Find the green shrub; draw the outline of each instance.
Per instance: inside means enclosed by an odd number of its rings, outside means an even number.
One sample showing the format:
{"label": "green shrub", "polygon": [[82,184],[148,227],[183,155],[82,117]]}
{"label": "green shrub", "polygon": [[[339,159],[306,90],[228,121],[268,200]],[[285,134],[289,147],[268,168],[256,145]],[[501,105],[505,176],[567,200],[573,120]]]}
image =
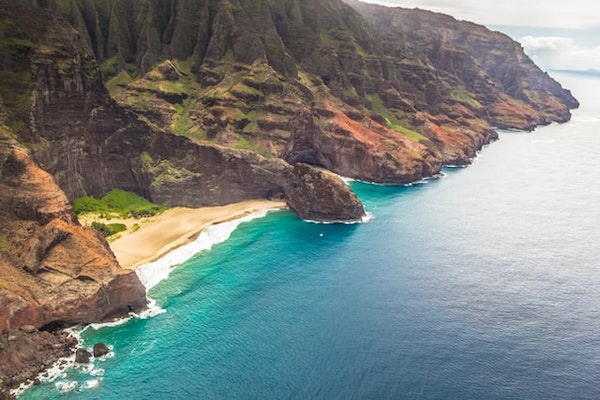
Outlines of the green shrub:
{"label": "green shrub", "polygon": [[93,212],[106,211],[106,206],[101,202],[103,201],[87,196],[85,196],[74,200],[73,205],[73,209],[76,214],[79,214],[87,212]]}
{"label": "green shrub", "polygon": [[105,237],[111,236],[117,233],[125,231],[127,228],[125,224],[116,223],[108,224],[101,223],[97,222],[92,222],[91,227],[99,232]]}
{"label": "green shrub", "polygon": [[110,213],[118,214],[120,217],[127,218],[131,216],[136,218],[156,215],[164,211],[167,207],[157,205],[144,198],[133,193],[118,189],[114,189],[101,199],[97,199],[85,196],[77,199],[73,202],[74,213],[79,214],[87,212],[97,212],[105,216],[112,214]]}

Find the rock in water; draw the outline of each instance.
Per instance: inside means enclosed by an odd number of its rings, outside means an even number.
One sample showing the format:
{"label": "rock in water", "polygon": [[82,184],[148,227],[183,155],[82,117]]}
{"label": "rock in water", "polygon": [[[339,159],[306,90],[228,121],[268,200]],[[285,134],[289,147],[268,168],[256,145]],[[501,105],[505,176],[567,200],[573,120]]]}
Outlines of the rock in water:
{"label": "rock in water", "polygon": [[94,345],[93,350],[93,356],[95,357],[99,357],[107,354],[111,351],[110,350],[104,343],[100,342],[99,342]]}
{"label": "rock in water", "polygon": [[362,204],[346,184],[336,175],[326,170],[318,169],[306,164],[297,163],[292,173],[291,183],[287,189],[289,207],[302,219],[316,221],[345,221],[349,222],[361,220],[365,214]]}
{"label": "rock in water", "polygon": [[78,348],[75,354],[75,362],[80,363],[88,363],[90,362],[90,358],[92,355],[90,352],[85,349],[81,348]]}

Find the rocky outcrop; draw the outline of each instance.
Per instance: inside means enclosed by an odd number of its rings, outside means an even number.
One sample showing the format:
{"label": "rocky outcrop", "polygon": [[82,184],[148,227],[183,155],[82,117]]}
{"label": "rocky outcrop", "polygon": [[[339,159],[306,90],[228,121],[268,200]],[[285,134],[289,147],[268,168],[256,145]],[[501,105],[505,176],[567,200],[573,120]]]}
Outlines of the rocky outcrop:
{"label": "rocky outcrop", "polygon": [[442,165],[442,159],[431,151],[425,144],[407,138],[368,117],[350,111],[348,116],[338,108],[325,104],[319,109],[319,115],[315,116],[307,113],[302,114],[295,119],[292,133],[283,156],[289,163],[302,162],[320,166],[346,177],[364,180],[371,182],[405,184],[417,181],[438,173]]}
{"label": "rocky outcrop", "polygon": [[[56,329],[80,323],[97,322],[144,308],[146,304],[145,290],[134,272],[120,267],[106,242],[92,230],[80,226],[72,212],[68,199],[52,175],[41,169],[21,142],[28,143],[30,148],[49,146],[48,140],[31,129],[30,116],[37,100],[45,101],[44,96],[64,96],[79,93],[83,102],[89,102],[91,90],[82,71],[70,67],[92,62],[80,53],[71,53],[68,44],[61,45],[60,35],[47,38],[53,47],[40,45],[46,27],[51,20],[46,12],[0,2],[0,13],[3,22],[0,27],[0,65],[3,75],[0,91],[0,202],[0,387],[7,388],[33,377],[60,357],[70,353],[70,344]],[[54,60],[54,68],[71,79],[57,80],[61,75],[47,78],[53,82],[49,92],[32,99],[34,86],[32,59],[35,51],[41,54],[51,49],[74,61],[62,64],[60,58]],[[73,112],[67,108],[54,111],[59,115],[63,114],[71,127],[78,124]],[[66,152],[56,157],[68,159],[71,153]],[[52,126],[52,118],[47,119],[48,124]]]}
{"label": "rocky outcrop", "polygon": [[85,364],[89,363],[92,355],[93,354],[83,348],[78,348],[75,353],[75,361],[76,363]]}
{"label": "rocky outcrop", "polygon": [[[56,352],[45,351],[48,342],[59,349],[63,347],[60,340],[49,334],[34,334],[33,329],[52,332],[56,329],[76,324],[97,321],[126,314],[130,311],[143,309],[146,304],[145,290],[134,271],[122,269],[104,240],[92,230],[79,225],[64,194],[56,184],[52,176],[38,167],[25,149],[14,140],[4,126],[0,126],[0,195],[0,342],[5,344],[0,347],[0,379],[10,384],[20,381],[24,372],[15,373],[25,364],[25,372],[40,372],[30,364],[46,359],[42,366],[54,361]],[[30,348],[41,350],[40,355],[32,356],[32,351],[22,352],[23,344],[20,338],[29,342],[43,341]],[[22,329],[27,335],[14,333]]]}
{"label": "rocky outcrop", "polygon": [[[1,199],[0,258],[3,299],[1,315],[9,316],[0,321],[0,332],[30,324],[38,328],[57,327],[91,321],[99,321],[107,317],[126,313],[132,309],[139,309],[145,306],[145,291],[134,272],[121,269],[105,241],[98,237],[95,231],[80,226],[76,219],[66,198],[51,176],[36,166],[26,150],[5,134],[0,137],[0,186],[4,194]],[[17,288],[10,293],[5,291]]]}
{"label": "rocky outcrop", "polygon": [[165,133],[154,137],[148,151],[133,159],[133,169],[136,180],[147,188],[147,197],[160,204],[175,205],[184,205],[193,207],[224,204],[258,198],[285,198],[290,207],[300,218],[322,221],[335,221],[356,220],[364,216],[364,211],[354,194],[346,184],[337,177],[325,179],[322,185],[314,185],[314,179],[324,174],[311,166],[305,165],[303,174],[297,174],[297,168],[280,159],[268,159],[253,152],[196,143],[186,138]]}
{"label": "rocky outcrop", "polygon": [[[297,163],[293,171],[291,184],[289,190],[290,194],[288,203],[290,208],[297,214],[306,220],[315,221],[348,222],[358,222],[366,215],[362,204],[351,190],[339,191],[337,186],[343,183],[339,177],[326,170],[319,170],[305,164]],[[296,193],[308,193],[319,194],[311,198],[296,195]],[[332,220],[331,215],[339,216],[337,220]]]}
{"label": "rocky outcrop", "polygon": [[93,349],[93,356],[96,357],[100,357],[106,355],[110,352],[110,350],[104,343],[100,342],[94,344]]}
{"label": "rocky outcrop", "polygon": [[22,329],[10,329],[6,334],[0,335],[0,398],[4,399],[2,390],[7,390],[16,386],[20,383],[29,380],[42,373],[56,362],[59,358],[68,356],[73,352],[72,338],[63,332],[35,331],[27,332]]}

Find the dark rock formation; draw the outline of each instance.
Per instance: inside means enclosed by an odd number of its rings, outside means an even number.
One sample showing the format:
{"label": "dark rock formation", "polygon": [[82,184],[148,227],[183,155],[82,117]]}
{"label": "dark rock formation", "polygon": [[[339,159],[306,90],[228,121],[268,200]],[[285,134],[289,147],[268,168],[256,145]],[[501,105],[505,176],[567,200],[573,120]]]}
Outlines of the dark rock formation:
{"label": "dark rock formation", "polygon": [[110,349],[103,343],[99,342],[93,345],[93,356],[96,357],[100,357],[109,353]]}
{"label": "dark rock formation", "polygon": [[7,333],[0,335],[0,395],[2,394],[2,390],[14,387],[21,383],[32,379],[55,363],[59,358],[69,356],[71,352],[70,348],[65,344],[66,338],[66,334],[56,332],[56,333],[45,331],[35,331],[31,333],[26,333],[18,329],[10,329]]}
{"label": "dark rock formation", "polygon": [[93,354],[83,348],[78,348],[75,353],[75,362],[77,363],[81,363],[86,364],[90,362],[90,359],[92,355]]}
{"label": "dark rock formation", "polygon": [[[360,221],[365,214],[362,204],[353,192],[337,190],[337,186],[343,183],[339,177],[326,170],[320,170],[299,162],[294,168],[292,182],[290,187],[289,206],[294,212],[302,218],[313,221],[331,221],[336,222],[343,221]],[[297,196],[296,193],[317,193],[316,197],[307,198],[303,196]],[[332,215],[339,216],[339,220],[332,219]]]}

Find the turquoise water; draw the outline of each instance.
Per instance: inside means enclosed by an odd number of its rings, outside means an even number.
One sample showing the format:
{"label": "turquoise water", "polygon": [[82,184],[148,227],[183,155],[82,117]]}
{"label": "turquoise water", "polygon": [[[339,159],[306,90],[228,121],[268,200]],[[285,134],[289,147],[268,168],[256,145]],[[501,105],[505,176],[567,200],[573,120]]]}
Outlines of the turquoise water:
{"label": "turquoise water", "polygon": [[[351,184],[374,217],[369,223],[354,225],[317,225],[300,221],[287,211],[279,211],[240,225],[228,240],[188,260],[148,293],[165,312],[148,319],[132,319],[120,326],[89,329],[82,334],[87,347],[100,340],[114,347],[114,356],[94,362],[92,372],[72,371],[21,396],[25,399],[521,399],[600,399],[600,179],[600,80],[563,74],[557,76],[583,102],[571,123],[541,128],[532,133],[501,132],[501,140],[486,148],[470,168],[445,170],[445,177],[409,187],[376,186],[357,183]],[[72,390],[62,395],[57,388],[71,382]]]}

